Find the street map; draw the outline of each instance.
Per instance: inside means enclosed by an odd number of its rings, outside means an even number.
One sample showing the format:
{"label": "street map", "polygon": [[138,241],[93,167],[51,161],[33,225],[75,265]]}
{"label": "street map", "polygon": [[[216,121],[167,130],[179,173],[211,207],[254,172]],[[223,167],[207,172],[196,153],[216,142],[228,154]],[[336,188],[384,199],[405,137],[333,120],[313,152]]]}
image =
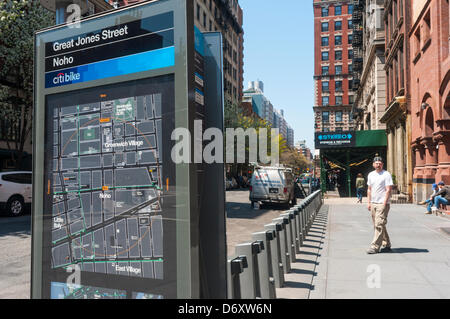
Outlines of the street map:
{"label": "street map", "polygon": [[58,269],[78,265],[82,271],[157,279],[163,279],[163,244],[162,177],[161,144],[162,126],[161,93],[143,96],[131,97],[88,104],[59,107],[54,109],[53,124],[53,181],[48,183],[48,192],[53,198],[52,223],[52,269]]}

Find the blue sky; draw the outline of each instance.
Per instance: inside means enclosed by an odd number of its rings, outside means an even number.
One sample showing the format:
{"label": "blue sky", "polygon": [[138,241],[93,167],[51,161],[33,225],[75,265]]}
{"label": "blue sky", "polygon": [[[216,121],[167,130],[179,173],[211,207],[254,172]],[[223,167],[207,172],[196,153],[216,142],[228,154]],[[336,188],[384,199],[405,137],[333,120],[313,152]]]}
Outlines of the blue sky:
{"label": "blue sky", "polygon": [[295,134],[295,141],[306,139],[308,147],[314,148],[314,116],[312,107],[314,102],[314,85],[313,81],[314,65],[314,23],[312,0],[283,0],[277,1],[261,0],[239,0],[244,13],[244,89],[246,89],[249,81],[261,79],[264,83],[265,96],[271,101],[275,108],[284,110],[285,118],[294,130]]}

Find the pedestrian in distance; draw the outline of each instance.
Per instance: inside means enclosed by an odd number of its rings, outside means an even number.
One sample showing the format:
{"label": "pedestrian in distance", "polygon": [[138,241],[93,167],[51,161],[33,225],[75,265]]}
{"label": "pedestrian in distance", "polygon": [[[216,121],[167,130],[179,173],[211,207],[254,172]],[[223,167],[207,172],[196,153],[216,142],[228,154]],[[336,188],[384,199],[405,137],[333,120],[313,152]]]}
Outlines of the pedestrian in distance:
{"label": "pedestrian in distance", "polygon": [[371,213],[374,226],[374,237],[370,247],[367,251],[368,254],[375,254],[381,252],[386,252],[391,251],[391,242],[386,227],[388,214],[390,207],[390,200],[393,183],[391,174],[387,171],[383,169],[384,164],[382,158],[377,156],[373,161],[373,166],[375,170],[369,173],[367,182],[368,188],[367,196],[368,198],[368,209]]}
{"label": "pedestrian in distance", "polygon": [[450,187],[444,185],[446,184],[442,181],[438,183],[438,188],[439,188],[438,192],[431,197],[431,198],[434,203],[434,207],[433,205],[432,210],[436,215],[439,210],[441,204],[444,205],[450,205]]}
{"label": "pedestrian in distance", "polygon": [[427,209],[425,213],[426,214],[432,214],[433,199],[432,201],[433,195],[437,194],[438,188],[437,184],[433,183],[435,184],[432,184],[432,189],[433,193],[432,194],[428,200],[420,202],[419,205],[423,205],[427,204]]}
{"label": "pedestrian in distance", "polygon": [[360,173],[357,174],[356,183],[356,192],[358,200],[357,203],[362,203],[363,192],[364,190],[365,184],[365,180],[362,174]]}

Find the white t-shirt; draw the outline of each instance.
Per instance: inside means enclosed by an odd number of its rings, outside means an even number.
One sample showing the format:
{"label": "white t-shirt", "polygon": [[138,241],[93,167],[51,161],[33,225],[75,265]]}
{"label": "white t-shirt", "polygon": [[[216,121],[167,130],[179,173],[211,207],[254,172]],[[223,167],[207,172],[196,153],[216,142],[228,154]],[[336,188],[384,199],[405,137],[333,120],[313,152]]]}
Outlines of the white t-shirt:
{"label": "white t-shirt", "polygon": [[[390,173],[384,170],[379,173],[372,171],[368,176],[368,180],[367,185],[371,187],[371,203],[377,203],[382,204],[385,199],[387,189],[385,188],[388,186],[392,186],[393,184],[392,177]],[[390,200],[386,203],[390,204]]]}

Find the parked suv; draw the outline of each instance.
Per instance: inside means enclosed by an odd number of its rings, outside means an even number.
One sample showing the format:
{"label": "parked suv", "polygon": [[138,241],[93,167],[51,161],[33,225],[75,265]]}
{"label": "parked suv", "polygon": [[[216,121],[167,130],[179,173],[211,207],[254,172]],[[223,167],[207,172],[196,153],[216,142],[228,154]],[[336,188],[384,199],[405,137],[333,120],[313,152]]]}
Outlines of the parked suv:
{"label": "parked suv", "polygon": [[12,172],[0,172],[0,208],[2,211],[6,210],[7,214],[11,216],[19,216],[23,214],[25,210],[25,206],[30,206],[32,197],[31,198],[32,186],[32,173],[28,171],[14,171]]}

